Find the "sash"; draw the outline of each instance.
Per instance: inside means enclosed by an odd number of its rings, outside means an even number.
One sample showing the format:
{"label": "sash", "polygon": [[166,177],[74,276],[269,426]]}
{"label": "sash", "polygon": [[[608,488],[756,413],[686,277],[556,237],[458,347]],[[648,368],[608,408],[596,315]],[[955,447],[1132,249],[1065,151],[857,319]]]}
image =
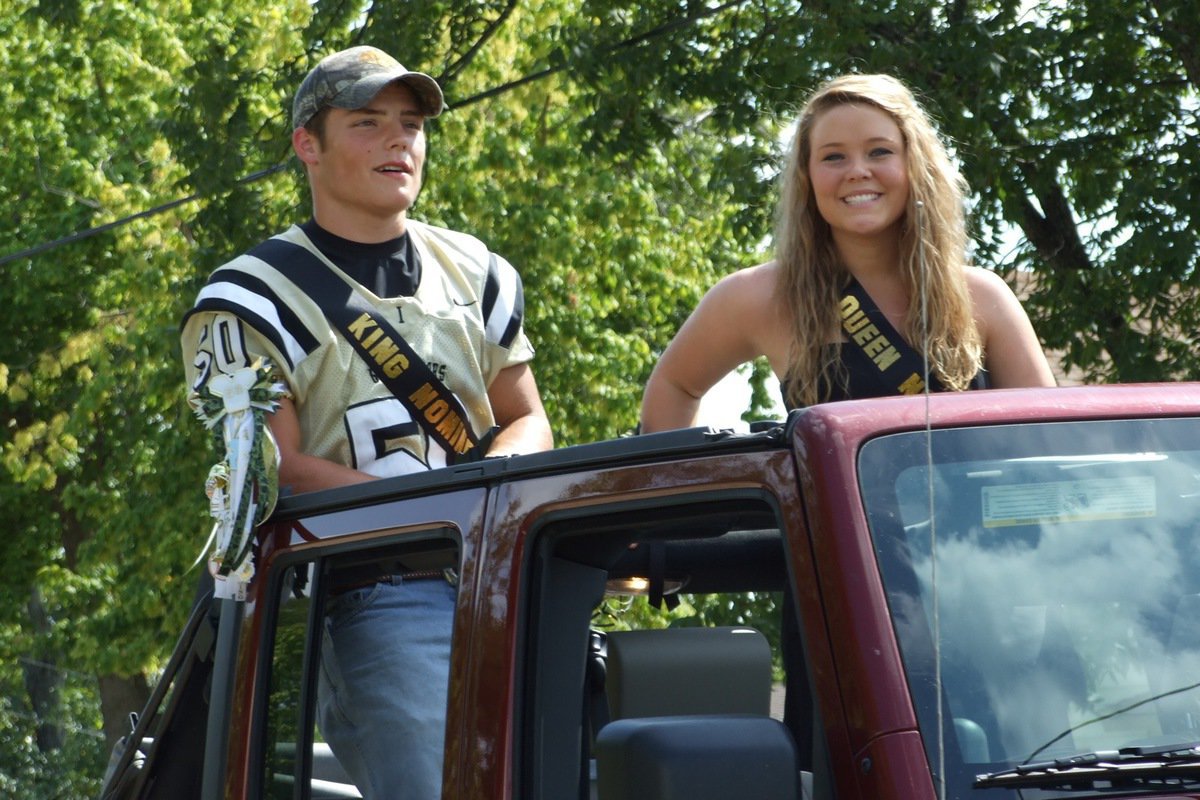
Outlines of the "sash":
{"label": "sash", "polygon": [[266,262],[288,278],[317,304],[334,328],[354,349],[374,374],[408,410],[412,418],[447,455],[447,464],[468,463],[482,459],[498,428],[493,428],[480,438],[471,428],[468,415],[459,400],[428,367],[425,361],[355,288],[335,274],[323,261],[303,246],[272,238],[252,249],[249,254]]}
{"label": "sash", "polygon": [[[840,303],[841,324],[849,340],[843,346],[855,349],[865,357],[867,363],[875,367],[874,376],[889,395],[894,393],[912,395],[925,392],[924,361],[922,355],[904,340],[887,319],[856,279],[852,279]],[[930,392],[944,391],[944,387],[933,373],[928,376]],[[869,366],[866,371],[871,374]]]}

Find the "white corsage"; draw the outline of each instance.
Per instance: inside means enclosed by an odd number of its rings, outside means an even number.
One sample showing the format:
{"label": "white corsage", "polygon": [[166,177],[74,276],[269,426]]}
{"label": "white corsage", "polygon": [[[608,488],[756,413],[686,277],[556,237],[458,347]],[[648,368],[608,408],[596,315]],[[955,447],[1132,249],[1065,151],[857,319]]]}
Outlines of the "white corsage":
{"label": "white corsage", "polygon": [[216,596],[244,599],[247,586],[254,573],[252,554],[254,529],[271,514],[278,496],[279,453],[264,416],[278,408],[280,398],[287,395],[285,385],[272,380],[271,361],[260,357],[254,363],[231,374],[217,374],[189,396],[188,401],[198,417],[213,434],[216,447],[224,450],[224,458],[211,468],[205,486],[211,516],[217,520],[200,556],[202,560],[207,552],[209,568],[216,580]]}

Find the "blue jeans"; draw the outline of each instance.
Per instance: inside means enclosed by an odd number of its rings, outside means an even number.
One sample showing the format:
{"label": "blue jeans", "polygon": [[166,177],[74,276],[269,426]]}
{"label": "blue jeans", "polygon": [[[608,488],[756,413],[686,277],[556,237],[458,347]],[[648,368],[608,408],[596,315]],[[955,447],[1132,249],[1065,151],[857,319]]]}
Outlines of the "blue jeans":
{"label": "blue jeans", "polygon": [[404,582],[397,578],[394,584],[383,583],[347,592],[329,602],[318,689],[318,725],[326,742],[367,800],[435,800],[441,796],[450,646],[456,590],[443,580],[432,579]]}

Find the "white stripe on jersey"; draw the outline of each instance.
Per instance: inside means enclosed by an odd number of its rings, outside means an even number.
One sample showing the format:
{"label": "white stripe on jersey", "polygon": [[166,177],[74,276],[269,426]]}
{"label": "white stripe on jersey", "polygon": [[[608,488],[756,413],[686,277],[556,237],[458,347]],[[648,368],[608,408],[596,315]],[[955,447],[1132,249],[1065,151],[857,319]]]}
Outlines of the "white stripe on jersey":
{"label": "white stripe on jersey", "polygon": [[306,356],[305,350],[289,332],[280,319],[275,305],[265,298],[233,283],[217,282],[205,286],[199,293],[196,302],[197,306],[203,299],[214,298],[245,307],[269,323],[284,343],[287,355],[293,365],[298,365]]}
{"label": "white stripe on jersey", "polygon": [[486,337],[489,342],[496,344],[500,342],[511,321],[515,307],[518,288],[518,278],[515,269],[505,260],[497,256],[495,273],[498,285],[498,292],[494,305],[486,322]]}

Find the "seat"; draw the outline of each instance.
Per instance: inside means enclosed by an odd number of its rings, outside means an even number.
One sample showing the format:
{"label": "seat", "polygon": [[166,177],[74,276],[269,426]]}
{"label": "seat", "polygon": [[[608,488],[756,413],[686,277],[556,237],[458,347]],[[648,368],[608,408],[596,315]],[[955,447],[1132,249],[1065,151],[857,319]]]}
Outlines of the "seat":
{"label": "seat", "polygon": [[749,627],[718,627],[610,632],[607,637],[606,684],[610,720],[596,737],[597,776],[596,795],[602,800],[704,800],[736,796],[749,800],[793,800],[802,794],[794,744],[784,724],[770,717],[772,678],[771,649],[764,635]]}
{"label": "seat", "polygon": [[782,722],[766,716],[725,714],[665,716],[616,720],[602,729],[596,741],[598,800],[727,800],[733,796],[742,800],[795,800],[810,797],[811,788],[797,769],[794,743]]}
{"label": "seat", "polygon": [[661,716],[735,714],[769,715],[772,683],[771,647],[761,632],[749,627],[695,628],[609,632],[607,639],[606,685],[610,720]]}

